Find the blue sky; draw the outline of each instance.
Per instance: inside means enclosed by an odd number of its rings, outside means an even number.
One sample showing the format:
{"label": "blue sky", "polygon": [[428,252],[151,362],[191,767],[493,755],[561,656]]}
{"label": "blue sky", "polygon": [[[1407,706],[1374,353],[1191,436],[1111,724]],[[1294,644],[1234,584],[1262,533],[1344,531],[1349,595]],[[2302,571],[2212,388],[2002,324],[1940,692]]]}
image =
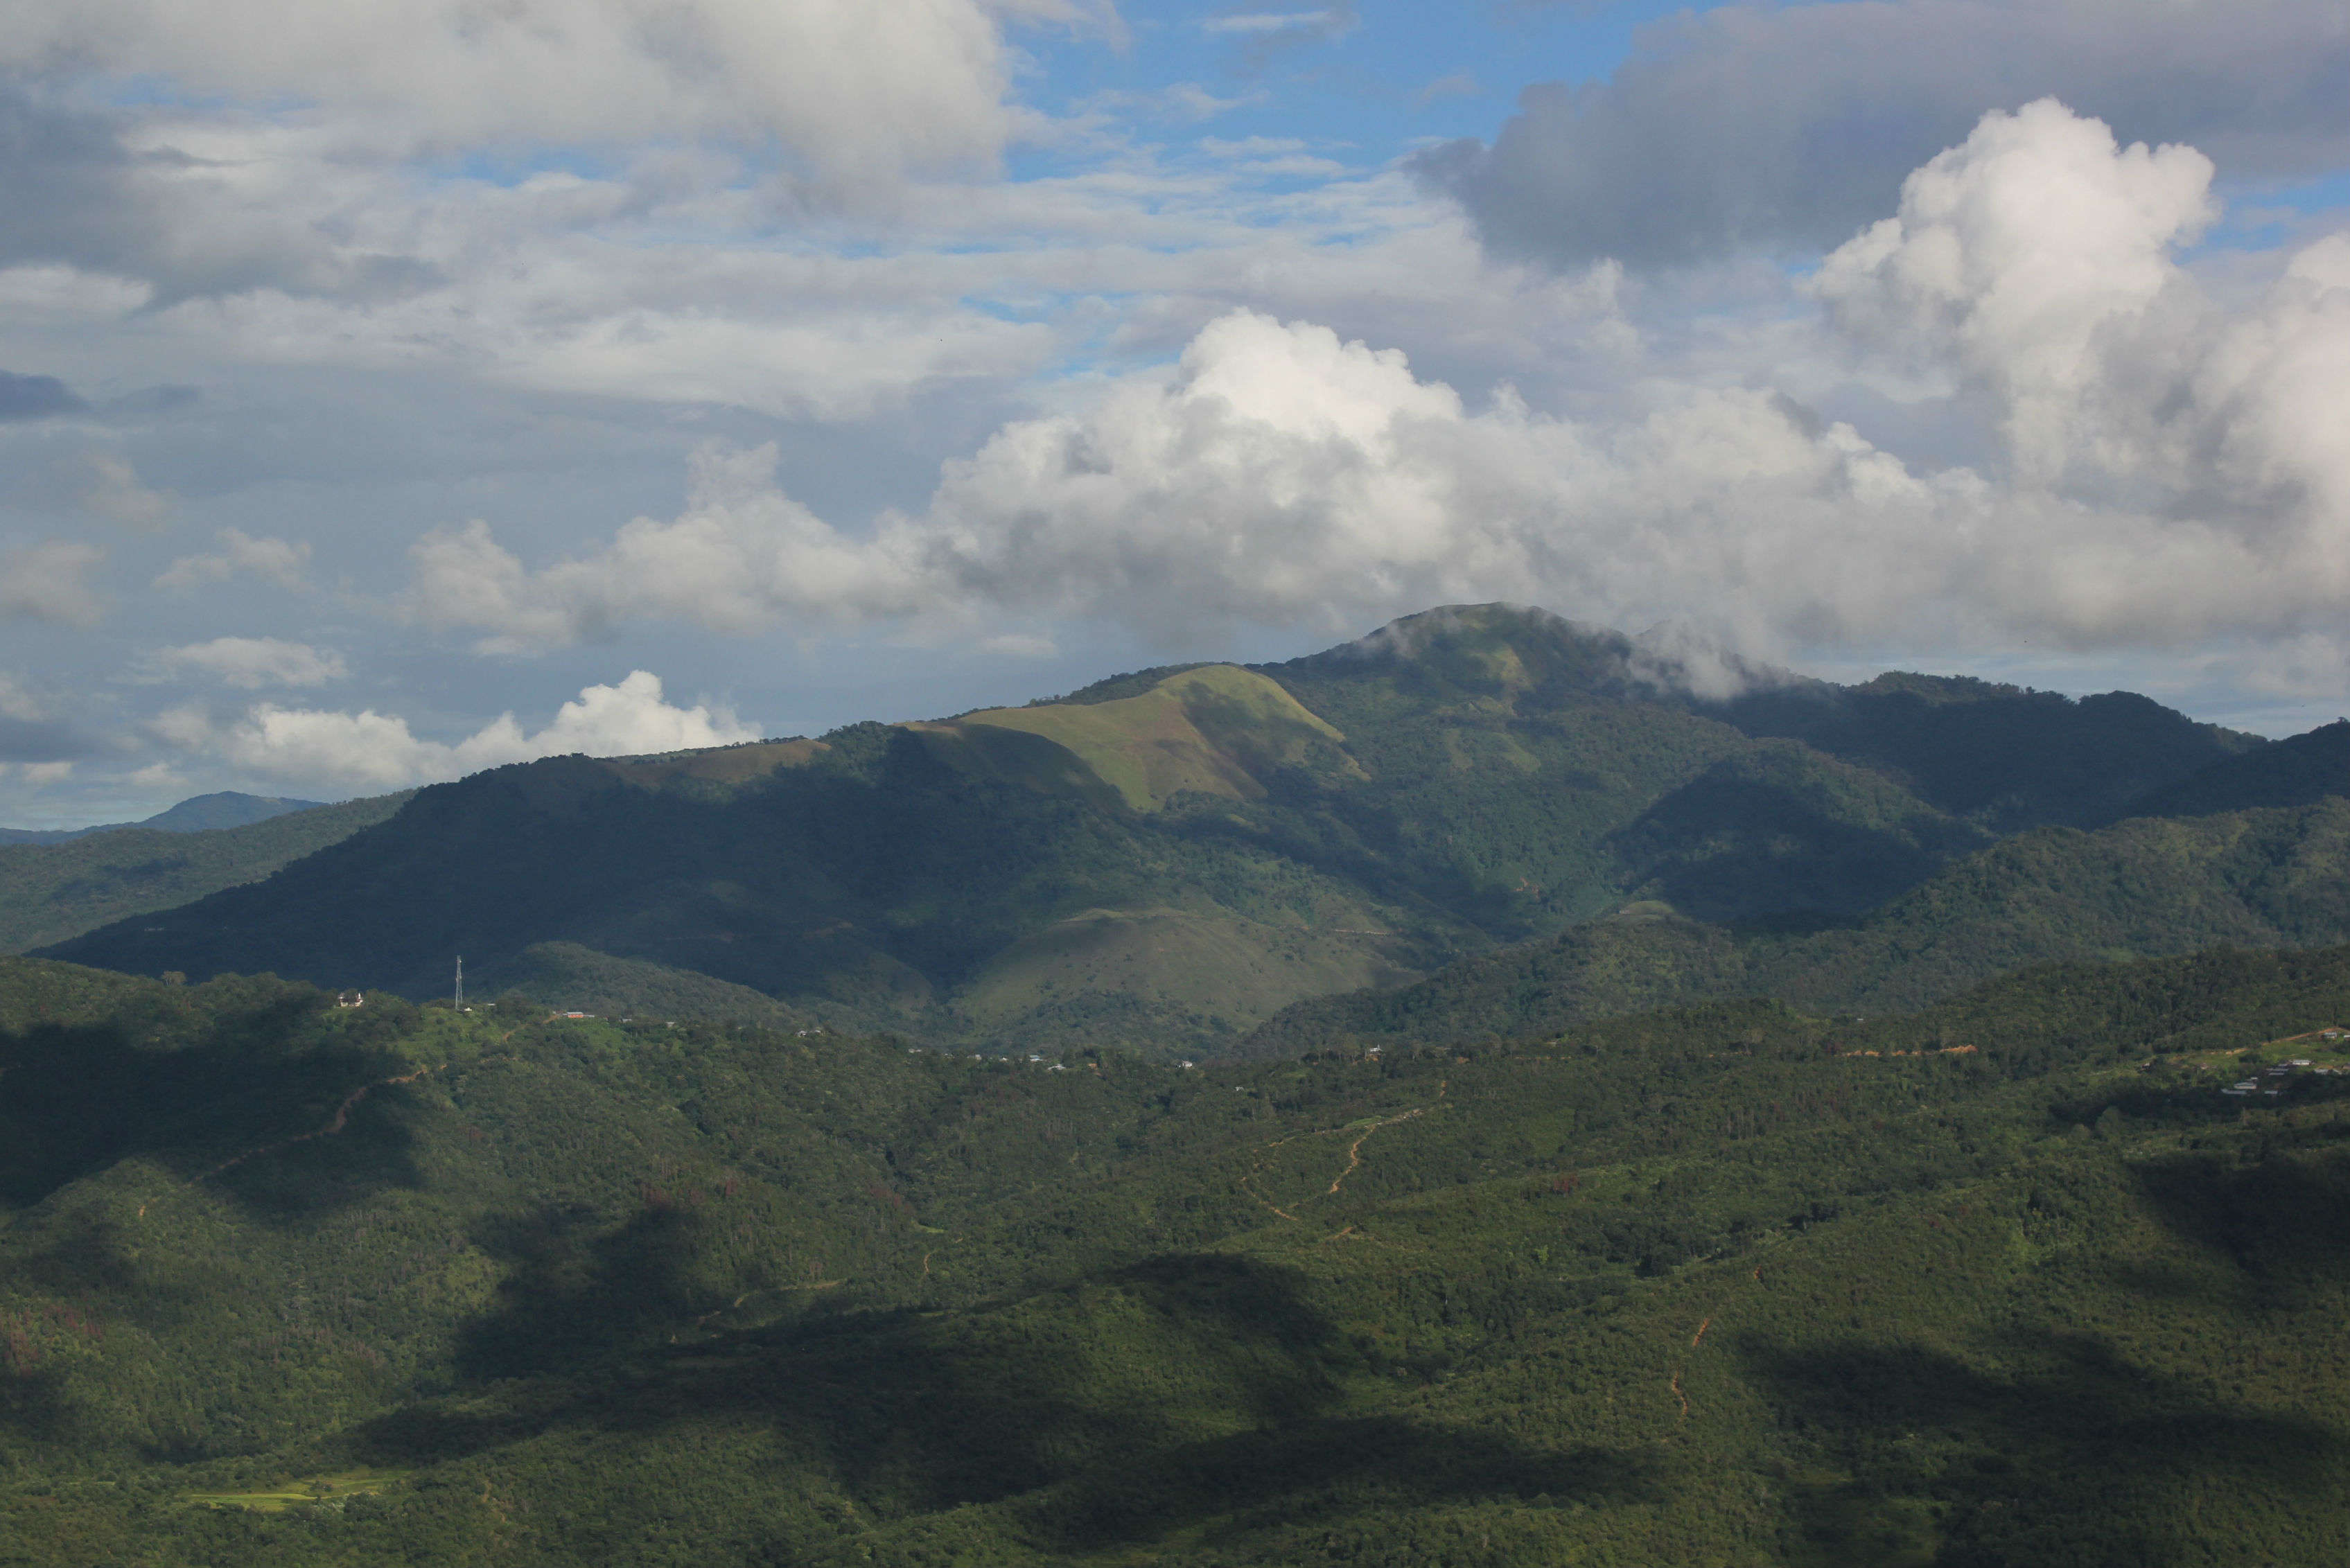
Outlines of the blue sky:
{"label": "blue sky", "polygon": [[1012,702],[1170,659],[1289,657],[1437,603],[1508,597],[1636,631],[1661,621],[1823,674],[1960,669],[2076,692],[2132,686],[2205,717],[2282,734],[2350,709],[2350,18],[2282,0],[1918,0],[1694,8],[1580,3],[1255,7],[1040,0],[883,0],[845,10],[781,0],[522,0],[487,24],[461,0],[399,0],[286,15],[263,0],[38,0],[0,42],[0,102],[20,152],[0,174],[0,818],[4,823],[120,820],[212,787],[341,798],[558,750],[638,751]]}

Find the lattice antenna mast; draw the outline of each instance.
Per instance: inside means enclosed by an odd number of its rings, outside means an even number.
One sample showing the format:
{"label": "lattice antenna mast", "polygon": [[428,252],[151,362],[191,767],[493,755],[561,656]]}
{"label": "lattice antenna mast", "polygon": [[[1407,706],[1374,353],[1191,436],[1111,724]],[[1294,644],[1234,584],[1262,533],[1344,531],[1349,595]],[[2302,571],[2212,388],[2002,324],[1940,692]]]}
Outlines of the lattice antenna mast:
{"label": "lattice antenna mast", "polygon": [[453,1008],[462,1012],[463,1006],[463,960],[461,955],[456,959]]}

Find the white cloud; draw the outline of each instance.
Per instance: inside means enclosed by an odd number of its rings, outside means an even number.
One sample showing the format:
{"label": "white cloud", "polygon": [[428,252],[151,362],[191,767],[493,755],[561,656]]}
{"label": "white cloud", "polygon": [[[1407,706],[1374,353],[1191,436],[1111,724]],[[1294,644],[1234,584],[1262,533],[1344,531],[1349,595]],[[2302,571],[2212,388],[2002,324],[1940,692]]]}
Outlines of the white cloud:
{"label": "white cloud", "polygon": [[1013,659],[1037,659],[1058,657],[1059,649],[1052,638],[1044,635],[1019,633],[1003,633],[983,638],[975,646],[980,652]]}
{"label": "white cloud", "polygon": [[241,571],[258,576],[290,591],[300,591],[307,586],[303,573],[312,552],[308,542],[252,536],[234,527],[226,527],[217,534],[218,553],[181,557],[156,578],[154,587],[181,593],[226,580]]}
{"label": "white cloud", "polygon": [[1305,28],[1329,28],[1345,19],[1336,10],[1323,9],[1305,12],[1234,14],[1203,18],[1200,25],[1204,31],[1212,34],[1258,35]]}
{"label": "white cloud", "polygon": [[103,607],[86,578],[104,558],[105,551],[87,544],[54,539],[0,551],[0,618],[21,618],[88,626],[102,618]]}
{"label": "white cloud", "polygon": [[347,679],[348,671],[341,654],[277,639],[227,636],[202,643],[161,650],[149,660],[150,669],[166,678],[190,672],[208,676],[234,687],[253,691],[271,686],[310,687]]}
{"label": "white cloud", "polygon": [[2210,164],[2190,149],[2118,148],[2105,127],[2048,103],[1987,118],[1967,141],[1915,173],[1898,215],[1857,236],[1822,268],[1816,290],[1854,353],[1893,356],[1988,399],[2005,434],[2001,463],[1926,473],[1767,389],[1652,380],[1632,416],[1552,417],[1504,391],[1481,411],[1404,360],[1315,325],[1233,311],[1200,329],[1171,372],[1110,379],[1069,411],[1013,422],[944,473],[927,508],[842,532],[775,487],[772,452],[704,452],[683,514],[630,523],[603,549],[533,571],[481,525],[420,544],[415,613],[516,647],[589,637],[635,617],[671,618],[725,630],[896,618],[957,624],[999,615],[1105,618],[1176,637],[1228,621],[1337,628],[1451,599],[1525,598],[1617,625],[1684,616],[1773,644],[1897,636],[1923,646],[2169,647],[2181,638],[2329,636],[2350,587],[2350,238],[2309,246],[2262,298],[2229,310],[2205,297],[2170,254],[2208,218]]}
{"label": "white cloud", "polygon": [[1751,250],[1802,253],[1832,244],[1887,208],[1908,172],[1965,133],[1984,111],[2054,95],[2147,142],[2191,142],[2219,156],[2240,178],[2299,177],[2338,167],[2350,150],[2350,36],[2338,7],[2296,0],[1838,0],[1838,4],[1726,5],[1679,14],[1641,29],[1630,57],[1601,81],[1534,85],[1490,145],[1458,141],[1430,154],[1421,167],[1473,213],[1487,241],[1504,252],[1578,265],[1606,255],[1637,265],[1685,263]]}
{"label": "white cloud", "polygon": [[25,722],[36,722],[46,719],[48,715],[46,708],[19,679],[5,672],[0,672],[0,719],[11,719]]}
{"label": "white cloud", "polygon": [[421,541],[409,607],[425,621],[488,631],[504,648],[571,640],[637,617],[670,617],[719,629],[1002,612],[1114,617],[1169,634],[1204,621],[1310,622],[1334,627],[1448,599],[1542,596],[1574,607],[1618,607],[1717,588],[1756,545],[1736,537],[1763,508],[1851,532],[1851,498],[1930,513],[1943,497],[1845,430],[1815,436],[1768,393],[1682,393],[1629,430],[1592,430],[1532,413],[1513,398],[1474,415],[1450,387],[1416,379],[1401,354],[1343,341],[1327,328],[1239,311],[1209,324],[1172,373],[1113,382],[1084,410],[1007,425],[972,458],[950,464],[924,515],[887,514],[862,538],[838,532],[773,485],[773,451],[705,451],[697,462],[687,510],[671,522],[639,517],[597,554],[530,572],[479,524]]}
{"label": "white cloud", "polygon": [[171,511],[171,498],[144,485],[130,461],[119,453],[95,450],[87,456],[88,482],[81,496],[82,504],[90,513],[105,520],[139,530],[151,530],[161,526]]}
{"label": "white cloud", "polygon": [[1825,258],[1815,285],[1838,326],[1856,337],[1957,368],[1988,385],[2004,410],[2008,444],[2033,478],[2053,477],[2081,445],[2080,403],[2110,375],[2101,358],[2120,337],[2141,332],[2165,296],[2190,287],[2169,254],[2217,215],[2209,192],[2212,162],[2189,146],[2117,148],[2108,127],[2046,99],[2012,114],[1991,113],[1963,144],[1941,153],[1905,182],[1898,215],[1879,222]]}
{"label": "white cloud", "polygon": [[16,11],[0,41],[0,62],[37,70],[97,69],[127,78],[162,78],[192,91],[258,105],[307,104],[348,134],[441,151],[504,145],[605,146],[700,137],[754,145],[772,140],[836,182],[891,179],[905,170],[987,162],[1016,129],[1016,115],[1005,103],[1010,62],[999,30],[1003,21],[1079,22],[1092,10],[1076,0],[525,0],[487,6],[466,0],[401,0],[289,8],[272,0],[226,0],[194,9],[170,0],[39,0]]}
{"label": "white cloud", "polygon": [[1457,69],[1431,80],[1414,93],[1411,98],[1415,107],[1423,107],[1447,98],[1482,96],[1485,89],[1472,72],[1466,69]]}
{"label": "white cloud", "polygon": [[390,789],[453,779],[483,769],[570,753],[619,755],[730,744],[758,738],[757,730],[740,724],[729,711],[704,704],[685,709],[667,703],[660,679],[639,670],[615,684],[587,687],[542,729],[526,734],[510,712],[453,744],[418,738],[402,718],[366,709],[359,712],[296,709],[261,702],[227,724],[217,724],[199,708],[182,708],[161,714],[152,726],[161,740],[185,750],[208,753],[238,769],[267,778],[339,787]]}

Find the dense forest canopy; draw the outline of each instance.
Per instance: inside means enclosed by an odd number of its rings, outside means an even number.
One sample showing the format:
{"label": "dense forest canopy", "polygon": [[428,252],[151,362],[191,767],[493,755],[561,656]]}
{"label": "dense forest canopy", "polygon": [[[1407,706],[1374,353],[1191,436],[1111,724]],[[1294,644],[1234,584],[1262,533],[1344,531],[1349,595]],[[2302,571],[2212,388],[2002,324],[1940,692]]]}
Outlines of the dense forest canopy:
{"label": "dense forest canopy", "polygon": [[259,978],[175,986],[32,960],[0,962],[0,1542],[38,1564],[494,1563],[2336,1563],[2345,1544],[2343,1322],[2350,1321],[2349,1077],[2350,948],[2033,970],[1907,1017],[1826,1017],[1732,1001],[1468,1047],[1344,1049],[1301,1061],[1180,1067],[1110,1051],[995,1057],[775,1025],[556,1016],[514,992],[466,1013]]}

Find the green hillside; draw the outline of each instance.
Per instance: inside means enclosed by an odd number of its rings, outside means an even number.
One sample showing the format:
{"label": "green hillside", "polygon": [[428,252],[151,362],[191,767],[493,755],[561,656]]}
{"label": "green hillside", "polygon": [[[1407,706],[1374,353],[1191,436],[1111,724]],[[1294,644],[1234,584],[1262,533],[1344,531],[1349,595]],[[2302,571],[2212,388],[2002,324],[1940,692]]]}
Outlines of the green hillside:
{"label": "green hillside", "polygon": [[1915,1009],[2022,965],[2063,960],[2111,960],[2183,954],[2214,947],[2290,948],[2350,940],[2350,801],[2336,796],[2303,808],[2229,813],[2189,819],[2132,818],[2096,832],[2049,827],[2010,838],[1946,868],[1856,922],[1825,929],[1711,925],[1688,919],[1661,905],[1639,905],[1555,939],[1465,961],[1409,986],[1304,1001],[1266,1022],[1243,1044],[1249,1054],[1289,1055],[1350,1040],[1455,1039],[1557,1030],[1586,1020],[1708,996],[1770,994],[1799,1006],[1847,1012]]}
{"label": "green hillside", "polygon": [[238,826],[196,827],[185,824],[286,804],[241,795],[224,805],[217,797],[198,797],[147,826],[101,830],[55,844],[0,845],[0,952],[24,952],[111,922],[188,903],[225,888],[258,881],[295,861],[391,816],[410,797],[405,793],[268,815]]}
{"label": "green hillside", "polygon": [[[1547,939],[1635,901],[1713,922],[1853,921],[2017,827],[2112,820],[2120,802],[2245,754],[2259,744],[2123,695],[2085,700],[1907,675],[1849,690],[1728,660],[1700,689],[1745,681],[1743,697],[1700,696],[1686,668],[1648,644],[1535,612],[1490,605],[1429,612],[1315,657],[1253,670],[1213,664],[1118,678],[1051,703],[665,757],[547,760],[425,790],[383,826],[291,865],[274,878],[55,942],[51,955],[150,974],[272,971],[324,984],[439,994],[458,955],[496,975],[544,943],[758,991],[802,1016],[1006,1050],[1115,1044],[1169,1056],[1220,1052],[1284,1007],[1329,992],[1401,982],[1502,945]],[[2025,942],[2003,962],[2050,955]],[[1986,792],[2002,768],[2016,787]]]}
{"label": "green hillside", "polygon": [[2144,815],[2192,815],[2253,808],[2304,805],[2350,792],[2350,720],[2338,722],[2216,763],[2136,800],[2132,809]]}
{"label": "green hillside", "polygon": [[2334,1564],[2348,1546],[2349,1077],[2261,1063],[2350,1064],[2319,1032],[2350,1015],[2350,949],[2040,970],[1904,1018],[1829,1019],[1752,1002],[1650,1014],[1503,1044],[1184,1071],[1110,1052],[1035,1063],[736,1025],[547,1020],[537,1011],[337,1007],[303,987],[244,979],[176,988],[18,959],[0,971],[0,1559],[57,1568],[229,1563],[739,1564]]}

